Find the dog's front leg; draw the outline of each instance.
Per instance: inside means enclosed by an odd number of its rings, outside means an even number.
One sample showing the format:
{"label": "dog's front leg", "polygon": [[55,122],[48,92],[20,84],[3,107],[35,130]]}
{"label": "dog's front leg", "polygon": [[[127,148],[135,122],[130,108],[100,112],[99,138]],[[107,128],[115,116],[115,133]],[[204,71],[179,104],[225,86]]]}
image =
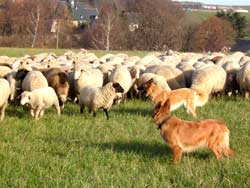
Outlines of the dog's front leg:
{"label": "dog's front leg", "polygon": [[180,161],[183,151],[179,146],[176,145],[172,147],[174,158],[174,162],[173,160],[174,164],[176,164]]}

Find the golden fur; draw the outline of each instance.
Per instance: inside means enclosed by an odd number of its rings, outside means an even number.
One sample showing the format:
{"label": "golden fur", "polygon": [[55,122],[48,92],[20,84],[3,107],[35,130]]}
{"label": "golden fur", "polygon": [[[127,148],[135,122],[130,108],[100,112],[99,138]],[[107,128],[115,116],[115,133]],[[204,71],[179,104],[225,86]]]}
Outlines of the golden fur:
{"label": "golden fur", "polygon": [[229,144],[229,131],[225,123],[217,120],[211,119],[207,119],[194,122],[185,121],[170,115],[170,102],[168,99],[163,105],[159,104],[155,107],[154,114],[154,121],[161,131],[161,135],[166,142],[168,143],[172,150],[174,155],[174,163],[177,163],[181,158],[183,152],[188,152],[193,151],[201,147],[208,147],[215,155],[217,159],[221,159],[223,155],[230,157],[234,156],[234,152],[230,149]]}
{"label": "golden fur", "polygon": [[198,97],[197,93],[193,90],[188,88],[183,88],[170,91],[163,90],[154,83],[152,79],[150,80],[144,84],[144,88],[146,91],[146,96],[150,98],[150,99],[155,105],[159,103],[162,105],[167,101],[165,100],[169,99],[170,101],[171,107],[171,111],[173,111],[183,105],[187,110],[187,112],[192,114],[193,117],[196,117],[196,108],[198,105]]}

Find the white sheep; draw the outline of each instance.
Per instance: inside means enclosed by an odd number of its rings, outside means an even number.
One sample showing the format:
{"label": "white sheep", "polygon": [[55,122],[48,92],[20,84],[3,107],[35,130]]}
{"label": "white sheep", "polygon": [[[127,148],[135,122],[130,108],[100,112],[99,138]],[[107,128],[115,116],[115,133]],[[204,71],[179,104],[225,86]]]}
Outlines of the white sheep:
{"label": "white sheep", "polygon": [[249,98],[250,86],[250,63],[247,63],[243,65],[241,69],[237,72],[236,78],[237,82],[239,85],[241,93],[246,97],[244,98]]}
{"label": "white sheep", "polygon": [[163,76],[154,74],[155,73],[144,73],[136,80],[135,84],[137,88],[138,88],[144,84],[151,79],[153,79],[154,83],[162,89],[164,90],[171,91],[171,89],[168,85],[165,78]]}
{"label": "white sheep", "polygon": [[36,89],[41,88],[48,87],[48,83],[46,77],[39,71],[30,71],[30,73],[29,71],[23,80],[22,83],[22,90],[25,91],[32,91]]}
{"label": "white sheep", "polygon": [[113,83],[111,82],[102,87],[87,86],[83,88],[80,92],[79,102],[80,106],[80,112],[83,113],[84,108],[86,105],[89,109],[89,112],[93,112],[94,118],[96,115],[96,113],[98,109],[103,108],[104,111],[107,119],[109,119],[108,111],[111,107],[115,98],[117,93],[121,93],[124,91],[120,84],[118,83]]}
{"label": "white sheep", "polygon": [[74,76],[75,84],[76,94],[79,95],[81,90],[82,89],[87,86],[90,85],[98,87],[101,87],[103,84],[103,76],[102,72],[98,69],[90,68],[86,68],[82,67],[74,70]]}
{"label": "white sheep", "polygon": [[110,78],[109,76],[109,81],[115,83],[119,83],[124,90],[123,94],[124,93],[125,94],[129,91],[133,84],[133,81],[131,75],[129,71],[126,66],[120,65],[116,65],[114,70],[111,73]]}
{"label": "white sheep", "polygon": [[30,108],[30,112],[31,116],[37,119],[43,116],[44,112],[44,109],[50,108],[52,105],[54,106],[56,110],[58,115],[60,115],[60,110],[59,101],[57,96],[53,88],[49,87],[44,88],[36,89],[32,91],[26,91],[22,92],[21,97],[21,102],[20,100],[21,105],[23,105],[28,104]]}
{"label": "white sheep", "polygon": [[[172,70],[174,69],[169,67],[169,66],[151,65],[152,66],[148,66],[144,72],[145,73],[152,73],[163,76],[166,80],[171,89],[178,89],[184,87],[176,79],[176,72]],[[180,70],[179,69],[180,77],[178,75],[178,77],[179,80],[184,80],[185,83],[185,79],[184,76]],[[180,78],[181,76],[181,79],[179,79]],[[182,82],[184,81],[180,81]]]}
{"label": "white sheep", "polygon": [[0,100],[0,120],[2,121],[4,118],[5,114],[5,110],[7,106],[8,102],[8,99],[10,95],[10,87],[8,81],[2,78],[0,78],[0,97],[1,95]]}
{"label": "white sheep", "polygon": [[176,67],[182,71],[185,79],[186,87],[188,87],[188,89],[191,85],[192,80],[192,76],[194,69],[194,67],[186,62],[182,62],[178,64],[177,65]]}
{"label": "white sheep", "polygon": [[210,94],[214,94],[222,92],[224,92],[224,91],[226,84],[226,75],[227,77],[225,70],[221,67],[217,66],[213,65],[215,66],[210,66],[199,69],[193,72],[191,89],[193,89],[198,93],[199,97],[199,101],[200,105],[198,106],[202,106],[208,101],[209,97]]}

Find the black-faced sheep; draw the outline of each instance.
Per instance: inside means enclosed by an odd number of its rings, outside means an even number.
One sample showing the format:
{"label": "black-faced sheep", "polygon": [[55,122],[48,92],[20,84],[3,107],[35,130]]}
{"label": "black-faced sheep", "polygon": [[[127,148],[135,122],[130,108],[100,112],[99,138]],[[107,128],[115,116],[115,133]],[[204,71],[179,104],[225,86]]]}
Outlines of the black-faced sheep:
{"label": "black-faced sheep", "polygon": [[88,107],[90,112],[93,112],[94,118],[96,115],[96,113],[98,109],[103,108],[104,111],[106,115],[106,118],[109,119],[108,111],[111,107],[115,98],[117,93],[122,93],[125,91],[124,90],[119,83],[113,83],[111,82],[102,87],[87,86],[82,89],[80,93],[79,103],[80,105],[80,111],[82,114],[85,106],[87,106]]}

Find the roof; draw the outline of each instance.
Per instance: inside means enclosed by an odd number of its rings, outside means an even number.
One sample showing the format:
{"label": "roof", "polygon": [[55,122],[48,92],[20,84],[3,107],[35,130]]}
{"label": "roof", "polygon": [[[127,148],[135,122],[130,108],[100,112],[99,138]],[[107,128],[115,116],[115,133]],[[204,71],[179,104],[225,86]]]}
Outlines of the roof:
{"label": "roof", "polygon": [[235,52],[233,51],[235,51],[250,52],[250,40],[244,39],[240,39],[242,40],[238,40],[236,44],[232,47],[231,51]]}
{"label": "roof", "polygon": [[98,12],[97,8],[85,8],[77,7],[73,9],[73,16],[74,20],[80,21],[83,20],[90,22],[93,22],[95,19],[97,15],[98,17],[99,12]]}

